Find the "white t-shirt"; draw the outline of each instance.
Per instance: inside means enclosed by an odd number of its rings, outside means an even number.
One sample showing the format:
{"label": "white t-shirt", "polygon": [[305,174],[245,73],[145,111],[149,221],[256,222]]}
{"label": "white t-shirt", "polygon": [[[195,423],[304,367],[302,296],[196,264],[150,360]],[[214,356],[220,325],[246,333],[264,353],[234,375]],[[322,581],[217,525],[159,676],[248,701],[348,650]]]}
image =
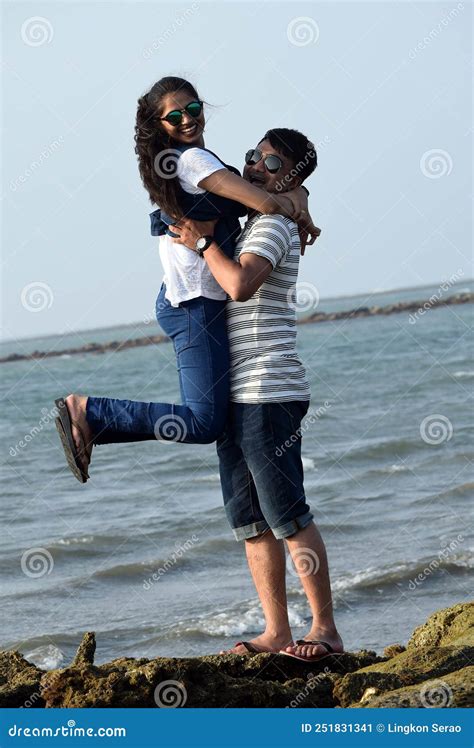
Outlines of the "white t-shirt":
{"label": "white t-shirt", "polygon": [[[174,242],[167,233],[159,237],[159,252],[164,271],[163,280],[166,286],[166,297],[170,302],[172,306],[177,306],[180,302],[201,296],[212,299],[223,300],[227,299],[227,294],[217,282],[210,271],[205,260],[184,245]],[[199,182],[218,170],[225,168],[224,164],[212,154],[196,146],[183,152],[178,159],[177,173],[181,186],[186,192],[196,195],[204,193],[204,189],[198,187]]]}

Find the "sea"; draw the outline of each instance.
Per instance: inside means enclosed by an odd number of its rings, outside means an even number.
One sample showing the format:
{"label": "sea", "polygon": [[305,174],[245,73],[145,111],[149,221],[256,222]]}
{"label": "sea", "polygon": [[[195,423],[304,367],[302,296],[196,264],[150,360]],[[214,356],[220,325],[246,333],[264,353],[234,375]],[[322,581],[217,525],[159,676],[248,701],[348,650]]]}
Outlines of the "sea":
{"label": "sea", "polygon": [[[54,399],[72,393],[150,401],[179,402],[179,388],[172,345],[168,342],[103,354],[87,353],[5,363],[0,368],[2,484],[0,558],[0,648],[16,650],[45,670],[69,664],[85,631],[96,632],[98,664],[118,657],[195,656],[214,653],[261,633],[265,621],[247,567],[243,544],[234,540],[224,513],[214,445],[187,445],[155,441],[94,447],[90,469],[91,479],[83,486],[69,473],[54,423]],[[298,326],[298,348],[312,387],[311,407],[301,430],[306,495],[327,549],[336,623],[347,651],[372,650],[381,655],[388,644],[406,644],[413,630],[436,610],[473,598],[473,411],[472,304],[432,308],[429,303],[417,313],[400,313]],[[161,334],[157,321],[147,320],[137,324],[41,338],[4,341],[0,354],[64,349],[85,344]],[[473,283],[464,281],[445,290],[437,286],[320,300],[318,310],[327,312],[446,296],[473,289]],[[290,620],[295,638],[307,634],[312,618],[298,577],[288,558],[287,581]]]}

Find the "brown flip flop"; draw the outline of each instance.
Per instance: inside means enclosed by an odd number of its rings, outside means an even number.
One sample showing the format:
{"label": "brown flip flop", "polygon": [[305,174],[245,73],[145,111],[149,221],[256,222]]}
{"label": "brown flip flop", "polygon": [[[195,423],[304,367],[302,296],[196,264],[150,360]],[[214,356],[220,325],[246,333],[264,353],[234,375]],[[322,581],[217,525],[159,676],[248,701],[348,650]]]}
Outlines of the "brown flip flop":
{"label": "brown flip flop", "polygon": [[[90,476],[86,466],[85,470],[80,456],[88,455],[86,448],[86,440],[82,430],[78,423],[73,419],[71,419],[65,400],[62,398],[54,400],[59,413],[59,417],[55,418],[55,423],[64,451],[69,466],[72,472],[79,482],[85,483]],[[78,451],[75,444],[72,433],[72,423],[79,430],[83,444],[83,449]]]}
{"label": "brown flip flop", "polygon": [[[235,644],[233,648],[238,646],[242,646],[246,649],[249,654],[274,653],[274,654],[278,652],[276,650],[262,649],[258,649],[250,642],[244,641],[240,641]],[[225,651],[220,654],[230,654],[243,655],[246,653],[236,653]]]}
{"label": "brown flip flop", "polygon": [[326,655],[321,655],[309,657],[305,657],[288,652],[284,650],[280,650],[279,654],[285,655],[304,662],[313,663],[331,656],[336,656],[344,653],[335,653],[332,646],[327,642],[320,640],[302,640],[296,640],[296,645],[317,645],[319,644],[324,646],[329,653]]}

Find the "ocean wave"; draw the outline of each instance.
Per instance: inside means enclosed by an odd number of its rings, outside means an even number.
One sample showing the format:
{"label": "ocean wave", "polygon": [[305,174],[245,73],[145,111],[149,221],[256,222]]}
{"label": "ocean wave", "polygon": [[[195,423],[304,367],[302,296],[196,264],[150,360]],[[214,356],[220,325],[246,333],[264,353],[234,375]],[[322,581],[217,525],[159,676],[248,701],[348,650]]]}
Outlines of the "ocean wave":
{"label": "ocean wave", "polygon": [[383,466],[379,468],[369,470],[366,475],[373,474],[380,474],[378,473],[387,474],[392,474],[402,472],[408,472],[410,468],[406,465],[401,463],[397,463],[389,465]]}
{"label": "ocean wave", "polygon": [[[385,439],[379,438],[363,441],[359,439],[359,446],[353,447],[349,452],[345,451],[343,453],[344,460],[377,459],[381,459],[386,456],[390,457],[404,455],[412,455],[414,451],[422,449],[423,443],[420,439],[416,438],[389,438]],[[336,453],[333,458],[337,458],[343,456]]]}
{"label": "ocean wave", "polygon": [[211,474],[207,474],[202,476],[197,475],[193,475],[193,482],[199,483],[203,482],[208,483],[206,482],[215,483],[220,483],[220,477],[219,473],[215,473]]}
{"label": "ocean wave", "polygon": [[[256,601],[248,601],[238,606],[230,609],[193,619],[189,621],[180,621],[176,627],[176,633],[185,637],[209,636],[220,637],[235,637],[261,632],[265,627],[265,622],[260,604]],[[301,627],[305,625],[305,619],[298,610],[303,606],[297,604],[289,605],[289,614],[290,626]]]}
{"label": "ocean wave", "polygon": [[[372,567],[352,573],[342,575],[338,578],[333,578],[331,582],[332,591],[342,593],[347,591],[389,587],[395,584],[399,585],[415,578],[430,568],[430,574],[435,574],[438,569],[443,569],[453,574],[462,574],[474,567],[474,552],[469,548],[455,553],[446,553],[446,557],[442,553],[443,549],[433,555],[411,562],[399,562],[389,566],[384,569],[379,567]],[[302,590],[292,590],[298,594],[304,594]]]}
{"label": "ocean wave", "polygon": [[474,371],[470,371],[460,370],[452,373],[453,376],[457,378],[470,378],[474,377]]}
{"label": "ocean wave", "polygon": [[103,568],[97,570],[91,575],[91,579],[111,579],[119,581],[127,581],[135,577],[140,579],[145,585],[146,581],[150,584],[177,568],[185,565],[189,565],[189,561],[183,556],[174,558],[170,553],[170,557],[153,561],[143,561],[120,564]]}
{"label": "ocean wave", "polygon": [[78,544],[89,544],[95,541],[95,535],[88,535],[86,536],[82,536],[65,538],[61,538],[55,542],[59,545],[70,546]]}
{"label": "ocean wave", "polygon": [[31,651],[27,651],[24,655],[24,658],[38,667],[44,670],[51,670],[60,667],[65,657],[64,653],[57,647],[51,644],[47,644],[39,647]]}
{"label": "ocean wave", "polygon": [[466,482],[449,488],[444,491],[420,497],[413,502],[413,504],[423,504],[427,503],[432,505],[435,502],[442,500],[466,497],[470,499],[474,498],[474,482]]}

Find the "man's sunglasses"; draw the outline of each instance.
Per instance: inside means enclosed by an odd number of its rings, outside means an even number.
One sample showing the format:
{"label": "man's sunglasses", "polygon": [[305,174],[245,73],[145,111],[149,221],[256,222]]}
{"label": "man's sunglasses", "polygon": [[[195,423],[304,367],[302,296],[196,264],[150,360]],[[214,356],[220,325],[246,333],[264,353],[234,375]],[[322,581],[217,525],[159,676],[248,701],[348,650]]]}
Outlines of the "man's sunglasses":
{"label": "man's sunglasses", "polygon": [[250,149],[245,156],[245,161],[247,165],[254,165],[260,161],[263,158],[264,165],[268,172],[273,174],[278,172],[283,166],[283,162],[278,156],[272,155],[264,157],[261,151],[257,149]]}
{"label": "man's sunglasses", "polygon": [[166,120],[170,125],[175,126],[180,125],[183,119],[183,113],[187,112],[191,117],[196,118],[201,114],[203,107],[203,102],[198,100],[188,103],[183,109],[179,110],[178,109],[170,111],[166,116],[160,118],[160,120]]}

